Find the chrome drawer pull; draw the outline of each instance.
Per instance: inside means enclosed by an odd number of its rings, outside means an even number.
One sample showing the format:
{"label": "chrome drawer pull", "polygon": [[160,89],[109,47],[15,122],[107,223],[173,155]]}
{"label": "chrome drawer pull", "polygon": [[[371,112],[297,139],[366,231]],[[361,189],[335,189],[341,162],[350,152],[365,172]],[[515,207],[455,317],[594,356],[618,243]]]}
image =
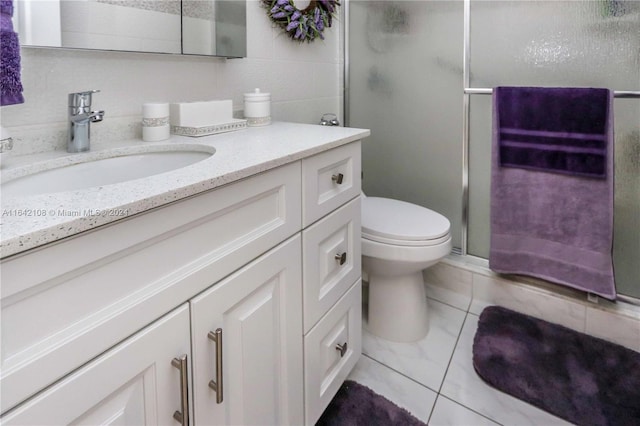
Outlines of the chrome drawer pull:
{"label": "chrome drawer pull", "polygon": [[216,372],[216,380],[211,380],[208,384],[209,387],[216,392],[216,403],[219,404],[223,402],[223,350],[222,329],[218,328],[214,332],[210,331],[208,334],[208,338],[216,344],[216,354],[215,358]]}
{"label": "chrome drawer pull", "polygon": [[180,370],[180,383],[181,405],[181,411],[174,411],[173,418],[184,426],[189,426],[189,417],[188,386],[188,378],[187,355],[185,354],[178,358],[174,358],[171,362],[172,366]]}
{"label": "chrome drawer pull", "polygon": [[348,348],[348,345],[346,341],[343,345],[337,344],[335,348],[337,350],[340,352],[340,356],[343,358]]}
{"label": "chrome drawer pull", "polygon": [[335,254],[334,259],[340,264],[338,265],[342,265],[346,262],[347,258],[347,253],[345,252],[341,253],[339,253]]}
{"label": "chrome drawer pull", "polygon": [[343,183],[344,175],[341,173],[337,173],[339,174],[332,175],[332,177],[331,178],[334,183],[338,184],[342,184]]}

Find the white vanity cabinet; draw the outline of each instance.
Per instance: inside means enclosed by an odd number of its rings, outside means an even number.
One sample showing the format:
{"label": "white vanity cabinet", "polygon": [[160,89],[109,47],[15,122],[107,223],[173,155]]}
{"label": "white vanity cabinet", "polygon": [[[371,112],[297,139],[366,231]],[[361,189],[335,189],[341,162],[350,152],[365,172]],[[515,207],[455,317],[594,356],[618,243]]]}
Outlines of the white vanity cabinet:
{"label": "white vanity cabinet", "polygon": [[360,143],[356,142],[306,159],[302,162],[303,184],[303,278],[305,389],[305,424],[314,425],[354,366],[361,353],[361,168]]}
{"label": "white vanity cabinet", "polygon": [[0,384],[2,413],[104,352],[299,231],[301,226],[300,161],[278,168],[91,231],[3,260],[1,301],[2,353]]}
{"label": "white vanity cabinet", "polygon": [[164,424],[170,425],[279,424],[314,424],[360,356],[360,142],[356,141],[108,225],[2,260],[2,360],[0,381],[3,424]]}
{"label": "white vanity cabinet", "polygon": [[303,423],[302,331],[301,238],[297,235],[190,301],[191,313],[193,358],[194,425],[299,425]]}
{"label": "white vanity cabinet", "polygon": [[178,425],[174,417],[182,416],[181,396],[188,390],[181,379],[189,375],[190,346],[188,305],[184,304],[73,373],[3,417],[1,422],[6,425],[56,425],[79,424],[93,425],[102,424],[133,425]]}

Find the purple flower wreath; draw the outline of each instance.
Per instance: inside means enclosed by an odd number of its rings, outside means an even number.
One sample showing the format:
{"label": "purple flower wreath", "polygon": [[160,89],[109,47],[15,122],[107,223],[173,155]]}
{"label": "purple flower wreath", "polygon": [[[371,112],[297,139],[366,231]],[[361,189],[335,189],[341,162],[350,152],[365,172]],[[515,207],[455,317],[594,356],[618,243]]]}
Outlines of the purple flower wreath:
{"label": "purple flower wreath", "polygon": [[263,5],[268,9],[268,16],[293,39],[301,42],[305,41],[309,42],[313,41],[317,37],[324,39],[323,32],[325,28],[331,27],[333,18],[340,4],[338,0],[311,0],[309,5],[304,10],[300,10],[295,7],[293,0],[262,0]]}

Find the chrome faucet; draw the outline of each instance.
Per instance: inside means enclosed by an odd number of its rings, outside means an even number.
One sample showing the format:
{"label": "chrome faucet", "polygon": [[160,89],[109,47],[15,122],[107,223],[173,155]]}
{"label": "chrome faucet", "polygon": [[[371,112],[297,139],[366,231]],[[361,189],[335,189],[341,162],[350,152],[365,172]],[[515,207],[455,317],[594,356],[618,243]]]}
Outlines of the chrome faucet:
{"label": "chrome faucet", "polygon": [[327,113],[322,116],[319,124],[325,126],[339,126],[340,124],[336,115],[332,113]]}
{"label": "chrome faucet", "polygon": [[104,111],[90,111],[92,99],[92,94],[100,91],[98,90],[87,91],[69,94],[69,102],[68,104],[69,112],[68,116],[69,120],[69,129],[67,149],[68,152],[81,152],[90,150],[90,126],[91,122],[98,122],[102,121],[105,113]]}

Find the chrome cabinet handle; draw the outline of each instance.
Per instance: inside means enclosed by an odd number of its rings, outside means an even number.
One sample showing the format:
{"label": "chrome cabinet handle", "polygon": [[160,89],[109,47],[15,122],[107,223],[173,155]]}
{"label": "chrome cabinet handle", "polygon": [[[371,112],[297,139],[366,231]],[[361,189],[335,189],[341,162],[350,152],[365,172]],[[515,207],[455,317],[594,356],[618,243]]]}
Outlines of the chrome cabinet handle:
{"label": "chrome cabinet handle", "polygon": [[222,329],[218,328],[214,332],[210,331],[208,334],[208,338],[216,344],[216,354],[215,358],[216,372],[216,380],[209,380],[208,386],[216,392],[216,403],[219,404],[223,402],[223,350]]}
{"label": "chrome cabinet handle", "polygon": [[189,426],[189,417],[188,386],[188,378],[187,355],[185,354],[178,358],[174,358],[171,362],[172,366],[180,370],[180,383],[181,405],[181,411],[174,411],[173,418],[184,426]]}
{"label": "chrome cabinet handle", "polygon": [[342,184],[343,183],[344,175],[341,173],[337,173],[339,174],[333,174],[331,178],[334,183],[338,184]]}
{"label": "chrome cabinet handle", "polygon": [[334,259],[340,264],[338,265],[342,265],[346,262],[347,258],[347,253],[345,252],[341,253],[339,253],[335,254]]}
{"label": "chrome cabinet handle", "polygon": [[343,345],[337,344],[335,348],[338,352],[339,351],[341,357],[345,357],[344,356],[348,348],[348,344],[346,341]]}

